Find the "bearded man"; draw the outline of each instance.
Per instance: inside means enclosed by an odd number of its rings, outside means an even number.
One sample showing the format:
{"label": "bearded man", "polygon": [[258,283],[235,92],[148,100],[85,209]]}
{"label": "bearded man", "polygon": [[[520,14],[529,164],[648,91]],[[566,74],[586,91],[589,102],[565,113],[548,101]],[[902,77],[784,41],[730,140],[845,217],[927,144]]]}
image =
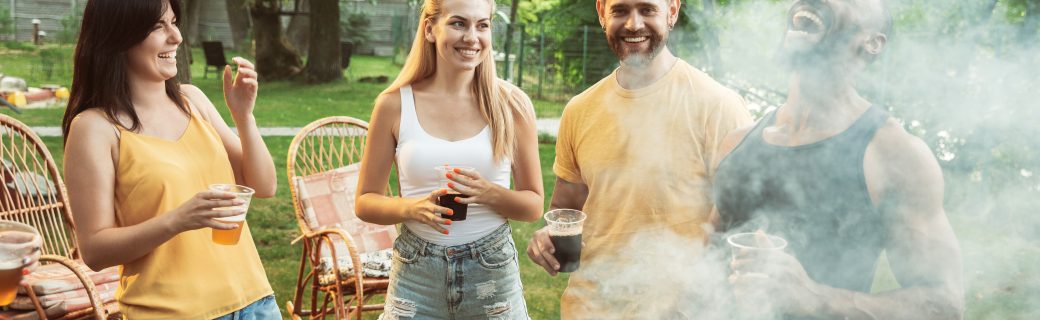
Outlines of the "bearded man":
{"label": "bearded man", "polygon": [[[712,164],[716,161],[718,147],[728,132],[750,123],[751,119],[741,97],[672,54],[665,45],[680,11],[680,0],[597,0],[596,9],[610,47],[620,60],[620,66],[612,73],[571,100],[562,115],[553,170],[557,177],[550,207],[583,210],[586,214],[579,268],[571,274],[561,301],[561,318],[566,319],[601,319],[688,318],[697,316],[679,311],[685,303],[678,292],[686,286],[676,284],[664,270],[688,270],[685,263],[696,260],[701,251],[691,248],[705,243],[710,230]],[[528,256],[551,275],[556,275],[560,268],[546,227],[535,233],[527,249]]]}
{"label": "bearded man", "polygon": [[[790,9],[780,57],[791,72],[787,102],[774,112],[766,115],[757,125],[731,132],[721,147],[722,160],[715,183],[720,227],[729,233],[759,230],[787,239],[788,245],[784,251],[741,252],[733,261],[731,278],[738,304],[746,309],[767,306],[773,314],[788,319],[960,319],[963,312],[962,263],[958,244],[943,208],[943,176],[932,151],[920,139],[906,132],[882,107],[872,104],[859,94],[853,83],[862,71],[882,53],[891,36],[892,19],[882,0],[799,0]],[[878,293],[870,292],[878,259],[883,250],[901,289]]]}

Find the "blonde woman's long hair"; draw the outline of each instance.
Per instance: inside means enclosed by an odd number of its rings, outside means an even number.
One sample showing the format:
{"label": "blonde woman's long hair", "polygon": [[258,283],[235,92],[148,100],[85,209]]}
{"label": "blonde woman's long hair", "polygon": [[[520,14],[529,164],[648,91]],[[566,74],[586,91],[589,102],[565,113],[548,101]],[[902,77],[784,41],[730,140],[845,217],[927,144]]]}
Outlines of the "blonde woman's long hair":
{"label": "blonde woman's long hair", "polygon": [[[497,162],[507,159],[512,159],[517,147],[515,130],[516,124],[515,114],[526,117],[528,112],[519,109],[522,104],[509,90],[505,82],[497,78],[495,63],[490,52],[476,68],[474,74],[473,91],[476,97],[480,111],[489,126],[492,136],[493,159]],[[440,19],[442,0],[425,0],[421,10],[417,32],[408,56],[397,78],[383,93],[389,93],[397,91],[403,87],[430,77],[435,73],[437,57],[435,44],[427,41],[424,36],[427,25]],[[495,1],[489,0],[494,13]],[[483,50],[491,50],[490,46]]]}

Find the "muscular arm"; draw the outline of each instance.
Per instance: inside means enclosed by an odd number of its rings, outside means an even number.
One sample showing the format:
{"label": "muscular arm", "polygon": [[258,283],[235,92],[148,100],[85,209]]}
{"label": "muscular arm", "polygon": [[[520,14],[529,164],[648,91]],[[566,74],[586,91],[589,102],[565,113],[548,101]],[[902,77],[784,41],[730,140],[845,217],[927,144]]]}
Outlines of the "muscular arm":
{"label": "muscular arm", "polygon": [[555,181],[554,190],[550,203],[550,209],[567,209],[582,210],[589,193],[588,187],[584,183],[578,182],[571,182],[557,177]]}
{"label": "muscular arm", "polygon": [[868,148],[865,160],[865,171],[872,198],[886,218],[888,238],[886,250],[892,270],[903,289],[875,294],[868,294],[826,287],[821,287],[817,294],[822,300],[819,315],[843,317],[850,319],[960,319],[963,315],[963,298],[962,261],[958,244],[943,208],[943,183],[942,172],[928,147],[918,139],[904,132],[897,125],[891,124],[881,130]]}

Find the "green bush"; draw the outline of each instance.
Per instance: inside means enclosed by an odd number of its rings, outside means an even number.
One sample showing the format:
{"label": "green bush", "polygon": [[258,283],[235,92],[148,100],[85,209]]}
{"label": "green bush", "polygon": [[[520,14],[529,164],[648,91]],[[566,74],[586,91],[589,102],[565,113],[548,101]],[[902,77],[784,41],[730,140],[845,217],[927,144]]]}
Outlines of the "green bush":
{"label": "green bush", "polygon": [[4,41],[3,46],[7,49],[11,50],[26,51],[34,51],[38,48],[32,44],[28,42],[23,42],[17,41],[11,40],[13,41]]}
{"label": "green bush", "polygon": [[341,36],[343,40],[353,42],[356,48],[361,46],[370,39],[368,32],[371,22],[368,17],[360,13],[350,13],[346,14],[341,14]]}

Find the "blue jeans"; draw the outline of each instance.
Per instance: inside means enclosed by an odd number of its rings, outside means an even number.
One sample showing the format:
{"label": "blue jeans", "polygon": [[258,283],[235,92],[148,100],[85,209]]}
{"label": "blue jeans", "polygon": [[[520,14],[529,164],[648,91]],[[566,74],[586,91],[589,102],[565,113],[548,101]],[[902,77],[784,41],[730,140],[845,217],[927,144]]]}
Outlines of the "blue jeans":
{"label": "blue jeans", "polygon": [[529,319],[520,278],[516,249],[508,224],[504,224],[491,233],[471,243],[447,247],[427,242],[405,228],[395,242],[388,292],[381,320],[420,319]]}
{"label": "blue jeans", "polygon": [[257,320],[278,319],[282,319],[280,311],[277,306],[274,295],[269,295],[250,304],[243,308],[218,318],[215,320]]}

